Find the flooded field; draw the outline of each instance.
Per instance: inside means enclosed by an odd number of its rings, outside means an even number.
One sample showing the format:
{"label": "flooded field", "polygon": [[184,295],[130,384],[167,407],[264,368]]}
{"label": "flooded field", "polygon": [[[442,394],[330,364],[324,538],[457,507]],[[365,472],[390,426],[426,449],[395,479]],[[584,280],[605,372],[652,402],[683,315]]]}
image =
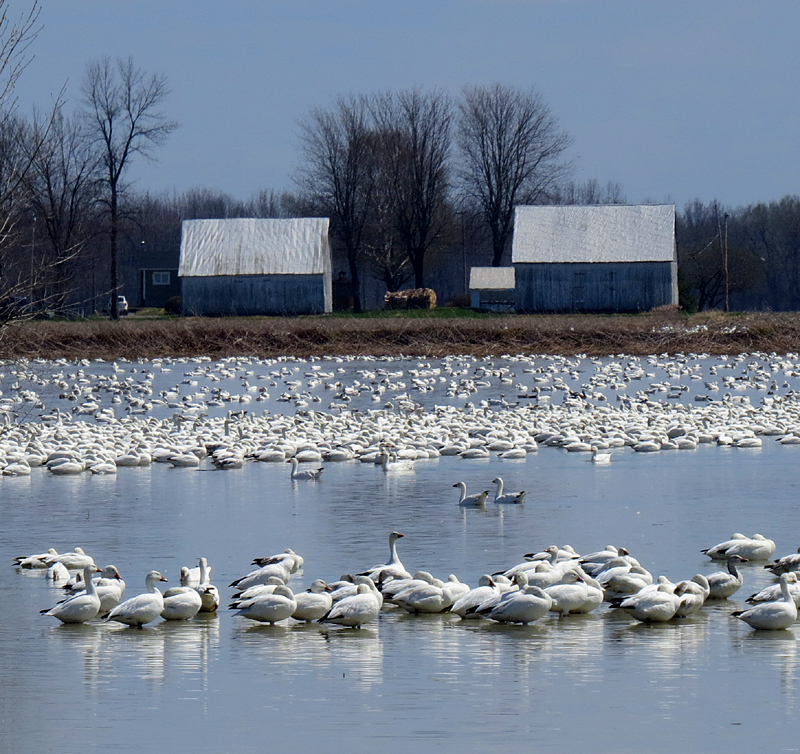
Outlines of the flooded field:
{"label": "flooded field", "polygon": [[[0,668],[0,711],[8,751],[43,749],[138,751],[142,749],[211,752],[255,749],[348,752],[490,749],[501,752],[566,745],[614,752],[744,750],[768,741],[779,751],[797,751],[797,630],[758,632],[731,616],[747,596],[776,581],[758,562],[743,563],[744,587],[729,600],[711,602],[689,617],[650,626],[607,604],[586,615],[548,615],[527,626],[463,620],[452,614],[413,615],[387,604],[376,622],[359,629],[290,620],[264,626],[228,611],[231,581],[251,571],[251,559],[293,548],[306,562],[288,581],[294,592],[387,562],[389,532],[403,532],[397,551],[409,572],[425,569],[445,581],[450,573],[474,587],[482,574],[501,572],[550,545],[572,545],[580,554],[623,545],[650,573],[676,581],[725,569],[699,552],[740,532],[775,539],[777,558],[800,546],[797,501],[797,356],[736,358],[540,359],[404,361],[67,363],[5,364],[0,407],[25,430],[28,455],[52,443],[94,454],[146,452],[153,458],[171,431],[176,446],[219,445],[243,461],[238,468],[204,457],[196,468],[171,468],[169,462],[119,467],[116,474],[58,474],[35,464],[28,475],[2,477]],[[12,568],[13,556],[80,546],[101,566],[114,563],[127,583],[126,597],[143,592],[145,573],[158,568],[174,586],[181,567],[207,557],[223,601],[218,612],[183,621],[155,621],[139,630],[97,621],[70,626],[38,613],[60,597],[41,571]],[[400,451],[424,434],[438,453],[417,454],[412,471],[385,472],[377,463],[324,461],[321,481],[291,480],[289,463],[255,461],[253,454],[299,438],[329,449],[354,445],[348,434]],[[527,450],[523,458],[447,456],[449,444],[488,445],[492,426]],[[651,434],[663,442],[697,436],[695,449],[634,452]],[[509,489],[526,491],[523,505],[493,505],[493,480],[500,475]],[[564,449],[571,441],[610,447],[611,463],[593,464],[587,451]],[[472,492],[491,490],[484,508],[459,507],[456,481]],[[7,464],[16,457],[10,440],[3,450]]]}

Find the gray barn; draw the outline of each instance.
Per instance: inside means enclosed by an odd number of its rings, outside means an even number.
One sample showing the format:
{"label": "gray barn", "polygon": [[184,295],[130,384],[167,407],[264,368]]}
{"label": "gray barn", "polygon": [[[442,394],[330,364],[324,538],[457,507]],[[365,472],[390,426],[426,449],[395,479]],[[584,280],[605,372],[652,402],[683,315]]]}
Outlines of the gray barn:
{"label": "gray barn", "polygon": [[516,271],[516,309],[522,312],[633,312],[678,303],[677,260],[675,241],[675,205],[594,205],[590,206],[521,206],[516,208],[512,253],[512,262]]}
{"label": "gray barn", "polygon": [[305,218],[301,219],[253,219],[189,220],[183,222],[179,274],[182,281],[182,310],[184,314],[205,316],[258,315],[271,314],[284,315],[329,313],[332,309],[331,257],[328,235],[329,220],[325,218]]}

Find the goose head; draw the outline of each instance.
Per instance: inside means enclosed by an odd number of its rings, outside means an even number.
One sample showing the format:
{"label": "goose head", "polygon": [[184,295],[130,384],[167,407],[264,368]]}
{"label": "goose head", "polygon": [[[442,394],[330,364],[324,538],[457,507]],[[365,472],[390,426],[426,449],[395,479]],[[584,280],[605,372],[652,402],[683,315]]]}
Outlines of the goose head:
{"label": "goose head", "polygon": [[324,592],[328,592],[332,591],[331,587],[322,579],[315,579],[306,591],[312,593],[319,594]]}

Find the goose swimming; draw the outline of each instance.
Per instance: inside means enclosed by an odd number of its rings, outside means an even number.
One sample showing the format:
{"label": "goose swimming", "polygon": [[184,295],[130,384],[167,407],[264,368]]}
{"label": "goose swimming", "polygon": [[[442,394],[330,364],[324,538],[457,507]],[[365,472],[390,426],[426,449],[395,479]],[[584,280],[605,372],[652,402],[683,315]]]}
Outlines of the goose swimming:
{"label": "goose swimming", "polygon": [[298,470],[299,463],[296,457],[292,457],[286,462],[291,464],[291,471],[290,476],[292,480],[319,480],[324,469],[321,467],[314,469]]}
{"label": "goose swimming", "polygon": [[468,495],[466,494],[467,486],[465,482],[458,482],[453,485],[453,487],[458,487],[460,491],[460,497],[458,504],[463,507],[476,507],[483,506],[489,493],[489,490],[485,490],[479,493]]}
{"label": "goose swimming", "polygon": [[499,504],[520,504],[524,502],[526,492],[524,491],[513,493],[504,493],[504,482],[501,477],[497,477],[491,481],[496,485],[496,490],[493,502]]}

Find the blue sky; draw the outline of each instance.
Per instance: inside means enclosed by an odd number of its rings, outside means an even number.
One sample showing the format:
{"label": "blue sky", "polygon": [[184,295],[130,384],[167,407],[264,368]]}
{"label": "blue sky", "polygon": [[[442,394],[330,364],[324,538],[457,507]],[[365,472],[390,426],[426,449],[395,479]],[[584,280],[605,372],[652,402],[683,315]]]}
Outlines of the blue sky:
{"label": "blue sky", "polygon": [[[180,124],[152,163],[138,159],[130,174],[138,190],[179,191],[202,186],[245,198],[258,190],[292,188],[290,176],[297,162],[297,119],[339,95],[416,87],[444,89],[457,96],[464,83],[499,83],[538,90],[574,141],[569,155],[576,163],[575,180],[619,181],[629,202],[648,200],[683,204],[696,197],[736,206],[799,193],[800,101],[795,91],[800,77],[800,4],[793,0],[672,0],[658,3],[645,0],[406,0],[390,3],[380,0],[214,0],[137,0],[127,3],[104,0],[41,0],[40,35],[31,48],[34,57],[18,86],[19,107],[45,106],[65,84],[70,107],[80,101],[80,84],[87,62],[103,56],[132,57],[140,67],[167,75],[171,91],[163,110]],[[29,6],[28,0],[6,0],[12,19]]]}

